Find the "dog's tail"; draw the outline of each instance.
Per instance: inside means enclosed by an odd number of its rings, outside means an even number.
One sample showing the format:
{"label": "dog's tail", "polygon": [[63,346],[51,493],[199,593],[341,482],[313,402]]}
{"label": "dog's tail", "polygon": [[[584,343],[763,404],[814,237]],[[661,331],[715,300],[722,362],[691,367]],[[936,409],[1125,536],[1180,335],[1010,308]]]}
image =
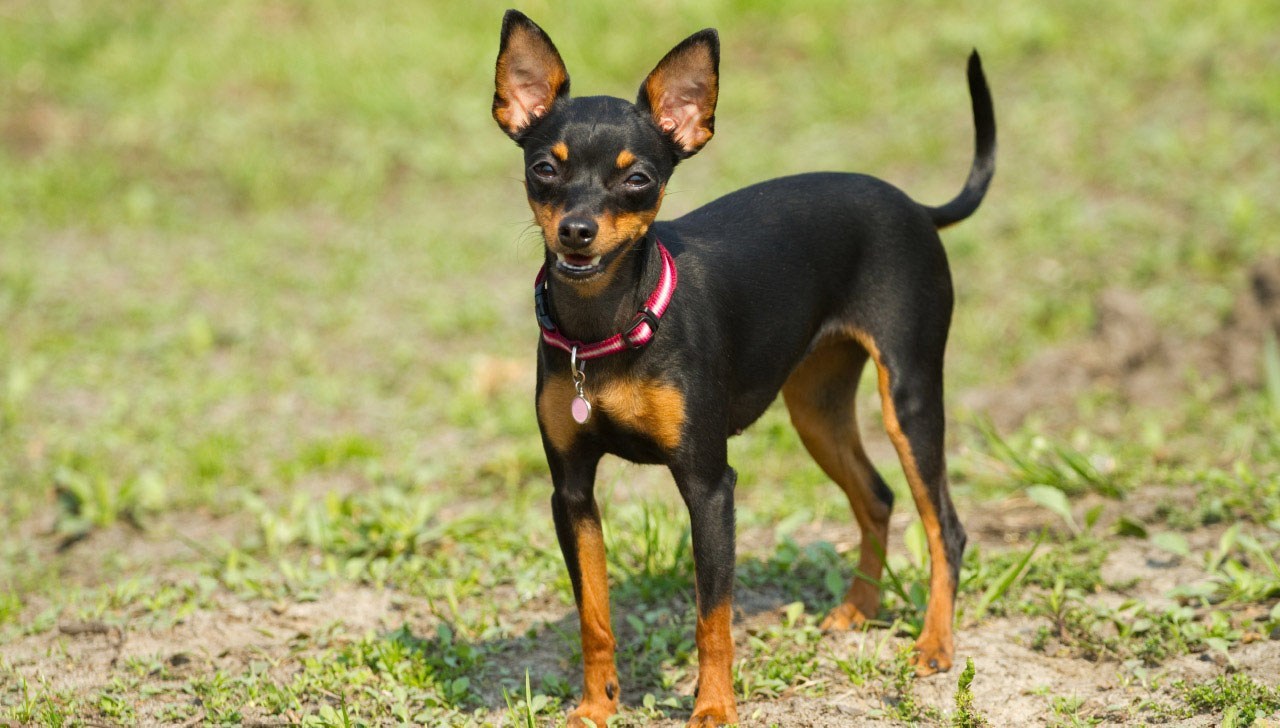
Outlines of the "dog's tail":
{"label": "dog's tail", "polygon": [[986,82],[978,53],[975,49],[969,56],[967,74],[975,126],[975,155],[968,177],[962,190],[954,199],[939,207],[926,207],[936,227],[943,228],[965,219],[977,209],[984,197],[995,171],[996,137],[996,126],[991,95]]}

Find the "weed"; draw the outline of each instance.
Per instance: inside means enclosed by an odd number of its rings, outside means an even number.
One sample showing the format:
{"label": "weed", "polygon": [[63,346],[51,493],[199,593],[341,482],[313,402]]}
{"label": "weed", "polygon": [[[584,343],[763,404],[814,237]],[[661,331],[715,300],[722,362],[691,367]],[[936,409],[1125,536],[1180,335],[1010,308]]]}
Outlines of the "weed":
{"label": "weed", "polygon": [[550,701],[545,695],[534,696],[531,687],[529,672],[525,670],[524,693],[523,698],[513,702],[512,696],[504,688],[503,696],[508,708],[509,715],[514,724],[518,724],[526,728],[538,728],[537,716],[547,707]]}
{"label": "weed", "polygon": [[[658,680],[656,686],[668,691],[690,669],[696,652],[693,636],[694,625],[691,604],[685,603],[675,608],[649,607],[638,613],[627,613],[625,621],[632,634],[624,633],[617,657],[620,666],[634,674]],[[578,649],[576,634],[568,639]]]}
{"label": "weed", "polygon": [[644,502],[637,507],[611,509],[606,520],[606,545],[610,563],[623,577],[629,588],[620,594],[623,598],[631,596],[630,588],[635,590],[633,595],[648,602],[686,593],[692,585],[692,559],[689,527],[675,525],[687,519],[672,508]]}
{"label": "weed", "polygon": [[102,692],[98,696],[95,706],[99,713],[103,716],[118,723],[134,722],[135,717],[133,708],[119,693],[109,692]]}
{"label": "weed", "polygon": [[939,717],[937,710],[929,706],[920,703],[914,691],[916,682],[915,667],[913,662],[914,648],[905,645],[896,655],[889,672],[891,698],[890,702],[891,708],[888,712],[891,718],[912,724],[918,724],[927,719],[936,721]]}
{"label": "weed", "polygon": [[[1028,485],[1051,488],[1066,494],[1075,495],[1090,491],[1111,497],[1119,497],[1124,493],[1123,477],[1114,472],[1114,458],[1101,452],[1090,456],[1061,443],[1054,443],[1041,434],[1020,435],[1017,441],[1011,442],[997,433],[990,421],[979,419],[976,425],[993,462],[1001,466],[1014,482]],[[1062,512],[1062,508],[1054,508],[1055,512]],[[1067,514],[1068,522],[1074,523]]]}
{"label": "weed", "polygon": [[1109,543],[1093,537],[1085,537],[1055,543],[1052,548],[1042,552],[1040,558],[1030,563],[1021,584],[1051,589],[1061,580],[1065,586],[1087,593],[1097,591],[1103,584],[1101,567],[1112,547]]}
{"label": "weed", "polygon": [[818,628],[814,617],[805,614],[804,603],[796,602],[785,606],[782,624],[749,633],[748,643],[750,652],[747,659],[739,661],[735,667],[735,691],[744,698],[763,697],[777,697],[786,692],[814,693],[821,691],[821,685],[811,681],[817,667],[818,650],[822,641],[822,632]]}
{"label": "weed", "polygon": [[988,725],[988,720],[975,708],[972,687],[972,683],[975,676],[975,668],[972,658],[967,658],[966,666],[959,677],[955,697],[955,711],[952,717],[952,725],[958,728],[975,728]]}
{"label": "weed", "polygon": [[[979,597],[972,616],[975,621],[982,619],[992,604],[1002,599],[1019,580],[1046,536],[1046,532],[1042,531],[1030,549],[1019,559],[1008,564],[996,578],[992,579]],[[973,588],[989,571],[983,569],[984,563],[974,555],[979,567],[971,571],[969,577],[963,584],[964,589]]]}
{"label": "weed", "polygon": [[1136,600],[1127,600],[1114,608],[1089,602],[1080,591],[1066,588],[1061,580],[1043,598],[1037,611],[1050,618],[1051,628],[1041,630],[1033,643],[1036,649],[1047,650],[1051,638],[1073,655],[1096,661],[1137,659],[1147,666],[1154,666],[1179,655],[1211,648],[1223,651],[1241,639],[1243,634],[1222,611],[1210,611],[1200,618],[1191,607],[1179,606],[1155,610]]}
{"label": "weed", "polygon": [[447,624],[437,626],[436,635],[431,639],[417,638],[405,625],[378,637],[369,637],[341,651],[337,657],[342,664],[365,666],[383,680],[409,688],[429,690],[442,705],[453,706],[462,704],[472,697],[470,676],[483,670],[483,651],[474,645],[455,640],[453,631]]}
{"label": "weed", "polygon": [[123,484],[112,483],[105,475],[88,475],[66,467],[58,470],[55,476],[55,488],[59,509],[56,528],[69,542],[84,536],[92,529],[109,526],[122,519],[139,527],[147,515],[160,511],[164,505],[164,485],[156,473],[148,471]]}
{"label": "weed", "polygon": [[[67,725],[79,712],[81,702],[69,690],[52,688],[42,677],[35,691],[25,677],[18,677],[13,682],[20,694],[17,704],[6,707],[0,702],[0,719],[11,720],[23,725],[34,724],[55,727]],[[0,677],[8,670],[0,669]]]}
{"label": "weed", "polygon": [[1224,725],[1228,722],[1228,714],[1233,725],[1250,726],[1258,717],[1269,715],[1280,709],[1280,684],[1270,687],[1242,674],[1220,675],[1207,682],[1191,685],[1183,681],[1176,681],[1172,686],[1186,706],[1185,716],[1208,712],[1219,713],[1224,716]]}
{"label": "weed", "polygon": [[[864,686],[883,674],[883,655],[885,647],[893,633],[897,630],[898,625],[896,622],[887,629],[882,631],[878,640],[870,640],[870,635],[859,643],[857,653],[851,656],[843,657],[838,656],[834,658],[834,663],[855,686]],[[866,646],[874,642],[874,648],[869,653]]]}
{"label": "weed", "polygon": [[1102,722],[1101,718],[1080,716],[1080,712],[1085,703],[1084,699],[1077,696],[1054,696],[1051,701],[1051,709],[1057,720],[1051,721],[1050,725],[1057,726],[1068,726],[1072,727],[1096,725]]}

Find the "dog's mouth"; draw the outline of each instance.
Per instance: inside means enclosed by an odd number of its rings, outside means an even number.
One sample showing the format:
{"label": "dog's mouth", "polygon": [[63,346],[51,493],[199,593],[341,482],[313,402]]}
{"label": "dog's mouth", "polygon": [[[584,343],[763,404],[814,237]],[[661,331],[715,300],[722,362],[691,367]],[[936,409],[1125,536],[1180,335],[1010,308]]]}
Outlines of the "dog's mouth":
{"label": "dog's mouth", "polygon": [[555,267],[557,272],[572,280],[582,280],[592,277],[597,274],[603,269],[602,263],[603,255],[590,256],[569,254],[555,252],[557,258]]}

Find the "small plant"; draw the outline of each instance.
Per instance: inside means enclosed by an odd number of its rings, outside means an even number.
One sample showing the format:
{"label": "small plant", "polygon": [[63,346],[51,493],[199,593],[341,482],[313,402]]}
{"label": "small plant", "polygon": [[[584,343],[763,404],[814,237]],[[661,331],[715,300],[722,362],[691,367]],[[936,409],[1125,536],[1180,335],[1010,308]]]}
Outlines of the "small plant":
{"label": "small plant", "polygon": [[1240,524],[1235,524],[1221,535],[1217,551],[1209,556],[1207,567],[1213,574],[1213,580],[1218,586],[1217,595],[1220,599],[1243,602],[1260,602],[1280,595],[1280,566],[1273,555],[1275,544],[1264,544],[1252,536],[1241,531]]}
{"label": "small plant", "polygon": [[54,525],[66,545],[86,535],[94,529],[110,526],[121,520],[140,528],[146,517],[161,510],[165,504],[165,485],[155,472],[147,471],[122,483],[117,483],[104,474],[89,475],[64,465],[56,471],[54,478],[58,509]]}
{"label": "small plant", "polygon": [[988,724],[986,719],[976,708],[973,703],[974,699],[971,687],[976,672],[972,658],[967,658],[966,666],[959,677],[955,699],[955,712],[952,718],[952,725],[958,728],[977,728]]}
{"label": "small plant", "polygon": [[847,658],[837,658],[833,661],[845,674],[855,686],[861,687],[882,674],[881,661],[881,655],[888,641],[897,630],[899,623],[895,622],[888,629],[881,631],[881,637],[875,641],[873,650],[868,654],[867,647],[870,640],[864,640],[859,645],[857,654]]}
{"label": "small plant", "polygon": [[889,669],[889,692],[896,697],[890,698],[892,707],[889,715],[898,720],[914,725],[940,717],[936,710],[920,703],[914,691],[916,680],[915,667],[913,663],[914,648],[907,644],[899,651]]}
{"label": "small plant", "polygon": [[525,669],[524,694],[523,699],[513,702],[512,696],[504,687],[503,694],[513,725],[518,725],[524,728],[538,728],[537,716],[547,707],[549,700],[546,696],[541,694],[534,696],[531,689],[530,675],[528,669]]}
{"label": "small plant", "polygon": [[1091,718],[1081,717],[1079,714],[1086,700],[1077,696],[1054,696],[1051,701],[1052,711],[1059,719],[1049,724],[1056,726],[1069,726],[1073,728],[1080,726],[1088,726],[1095,725],[1101,722],[1101,718]]}

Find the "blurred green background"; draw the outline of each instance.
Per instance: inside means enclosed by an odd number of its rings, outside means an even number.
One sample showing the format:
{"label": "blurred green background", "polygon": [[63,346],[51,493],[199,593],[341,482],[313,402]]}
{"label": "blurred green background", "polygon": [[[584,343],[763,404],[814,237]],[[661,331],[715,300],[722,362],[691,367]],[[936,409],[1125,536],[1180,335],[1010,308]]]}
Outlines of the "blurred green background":
{"label": "blurred green background", "polygon": [[[549,488],[532,413],[532,354],[536,336],[527,293],[542,254],[522,193],[519,152],[489,118],[501,3],[300,1],[97,2],[0,0],[0,529],[0,624],[38,632],[34,615],[63,599],[96,603],[95,590],[209,554],[130,551],[119,539],[166,542],[187,534],[223,558],[228,549],[260,559],[261,582],[292,582],[273,559],[290,545],[332,555],[332,543],[300,526],[325,501],[333,519],[368,516],[345,497],[385,491],[422,510],[397,554],[413,553],[427,523],[442,527],[470,510],[539,509],[514,528],[544,549],[545,573],[560,578],[543,504]],[[1232,2],[793,2],[522,3],[559,45],[578,93],[632,97],[642,77],[673,44],[703,26],[720,29],[723,59],[716,139],[676,172],[663,211],[670,218],[737,187],[771,176],[824,168],[883,176],[927,204],[948,200],[962,184],[973,148],[964,66],[970,48],[980,49],[996,105],[1000,145],[996,180],[980,213],[945,235],[959,297],[948,366],[951,393],[1003,382],[1043,347],[1089,335],[1097,293],[1115,285],[1134,291],[1159,324],[1192,337],[1215,331],[1229,312],[1251,261],[1275,251],[1280,219],[1280,2]],[[848,518],[776,410],[733,447],[743,477],[744,523],[775,523],[797,501],[821,518]],[[1210,427],[1242,432],[1267,411],[1258,392],[1209,412],[1195,400],[1164,413],[1124,413],[1119,443],[1133,442],[1141,461],[1169,438],[1188,436],[1179,463],[1224,464]],[[1102,447],[1089,419],[1111,401],[1095,392],[1055,435]],[[996,479],[961,454],[954,474],[962,499]],[[956,404],[953,441],[981,448],[973,413]],[[795,502],[752,484],[780,481],[795,489]],[[892,459],[882,468],[900,485]]]}
{"label": "blurred green background", "polygon": [[[4,318],[0,371],[7,382],[0,479],[17,518],[44,500],[49,476],[63,468],[125,482],[153,472],[173,501],[208,501],[237,488],[280,491],[280,470],[315,447],[375,453],[389,468],[427,468],[434,483],[467,479],[496,460],[537,461],[528,393],[490,387],[474,400],[476,379],[504,375],[492,361],[529,361],[533,338],[524,288],[540,257],[521,189],[519,155],[488,117],[499,5],[370,2],[10,3],[0,8],[0,313]],[[881,175],[927,203],[946,200],[959,188],[972,150],[963,62],[971,46],[983,52],[1001,126],[998,176],[983,214],[946,235],[960,299],[951,358],[953,390],[998,379],[1046,342],[1079,335],[1090,325],[1092,295],[1109,284],[1135,287],[1161,320],[1192,332],[1210,330],[1228,309],[1243,265],[1275,245],[1279,95],[1278,6],[1263,1],[1207,7],[1200,3],[906,3],[659,2],[616,6],[530,4],[522,8],[547,27],[564,55],[578,92],[630,96],[657,57],[693,29],[714,24],[723,33],[724,61],[717,139],[674,178],[664,213],[671,217],[748,182],[790,172],[835,168]]]}

